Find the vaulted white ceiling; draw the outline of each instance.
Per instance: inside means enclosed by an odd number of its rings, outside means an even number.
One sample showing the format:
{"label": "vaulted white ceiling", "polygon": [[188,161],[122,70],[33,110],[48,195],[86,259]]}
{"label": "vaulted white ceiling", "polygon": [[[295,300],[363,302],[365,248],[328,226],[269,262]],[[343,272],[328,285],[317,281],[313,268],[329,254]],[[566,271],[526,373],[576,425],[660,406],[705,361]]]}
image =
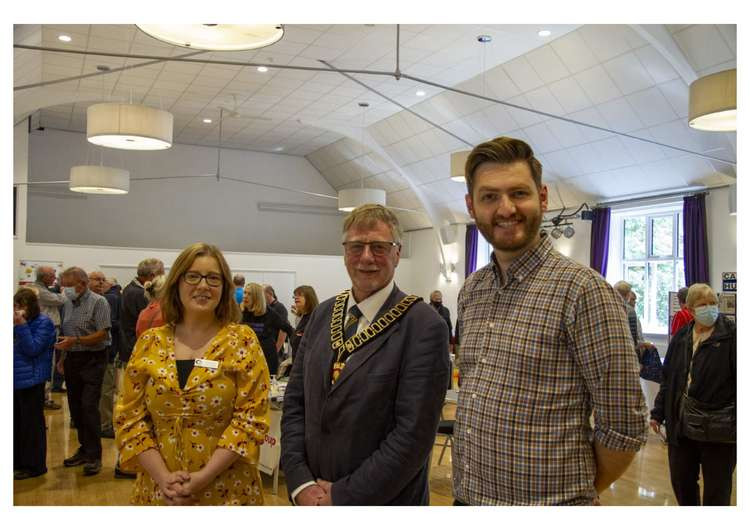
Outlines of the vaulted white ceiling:
{"label": "vaulted white ceiling", "polygon": [[[716,186],[735,181],[735,166],[700,157],[702,153],[733,162],[736,158],[736,134],[699,132],[687,127],[688,83],[696,77],[736,66],[736,25],[699,25],[643,26],[617,25],[551,26],[533,25],[405,25],[400,28],[399,67],[404,74],[548,114],[542,115],[394,76],[307,71],[272,68],[261,74],[255,67],[168,61],[14,92],[16,120],[34,109],[40,126],[85,132],[85,109],[94,101],[127,99],[167,109],[175,115],[175,142],[216,146],[220,106],[235,109],[240,117],[224,118],[222,146],[305,156],[336,190],[364,185],[386,189],[389,205],[421,211],[428,206],[445,222],[465,220],[464,185],[449,180],[449,154],[502,134],[528,140],[542,162],[553,208],[637,194],[655,193],[691,186]],[[114,69],[146,63],[146,59],[93,55],[94,51],[125,55],[179,56],[193,51],[160,43],[130,25],[16,26],[15,43],[87,51],[85,55],[15,49],[14,87],[95,73],[101,65]],[[252,52],[200,53],[191,60],[244,62],[325,68],[321,59],[336,68],[393,72],[396,64],[396,27],[385,25],[287,25],[281,42]],[[427,215],[402,213],[407,229],[432,225]],[[476,42],[480,33],[494,37],[489,45]],[[546,40],[536,34],[542,27],[553,31]],[[61,32],[72,36],[70,44],[57,41]],[[357,106],[362,100],[371,104],[367,111]]]}

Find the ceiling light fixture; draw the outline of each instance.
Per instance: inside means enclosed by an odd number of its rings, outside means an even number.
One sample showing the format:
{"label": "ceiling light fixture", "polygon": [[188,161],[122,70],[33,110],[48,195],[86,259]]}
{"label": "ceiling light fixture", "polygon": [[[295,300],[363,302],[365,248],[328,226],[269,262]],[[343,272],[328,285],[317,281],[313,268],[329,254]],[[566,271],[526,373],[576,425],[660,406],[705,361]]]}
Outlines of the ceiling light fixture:
{"label": "ceiling light fixture", "polygon": [[423,90],[417,90],[416,95],[420,97],[422,97],[426,95],[426,92]]}
{"label": "ceiling light fixture", "polygon": [[277,147],[273,149],[275,152],[280,152],[284,151],[284,147]]}
{"label": "ceiling light fixture", "polygon": [[129,171],[121,169],[105,166],[83,165],[72,167],[70,171],[70,178],[69,189],[74,192],[94,194],[127,194],[129,191]]}
{"label": "ceiling light fixture", "polygon": [[736,69],[729,69],[699,78],[689,86],[689,126],[695,129],[707,131],[736,131],[737,104],[736,103],[737,73]]}
{"label": "ceiling light fixture", "polygon": [[62,34],[58,36],[58,40],[64,42],[71,42],[72,40],[72,39],[69,35],[63,34]]}
{"label": "ceiling light fixture", "polygon": [[204,121],[202,122],[206,124],[210,124],[212,123],[212,119],[208,118],[205,118],[201,121]]}
{"label": "ceiling light fixture", "polygon": [[166,111],[138,104],[120,103],[100,103],[87,107],[87,140],[93,144],[111,148],[131,150],[160,150],[170,148],[172,144],[173,124],[173,115]]}
{"label": "ceiling light fixture", "polygon": [[257,71],[263,73],[267,72],[268,70],[268,68],[264,66],[259,66],[258,68],[257,66]]}
{"label": "ceiling light fixture", "polygon": [[456,152],[450,154],[450,177],[454,182],[466,183],[465,174],[465,167],[468,156],[471,151],[469,149]]}
{"label": "ceiling light fixture", "polygon": [[213,51],[236,51],[258,49],[274,44],[282,38],[284,33],[283,25],[277,24],[242,25],[226,24],[185,24],[181,25],[167,24],[150,25],[146,24],[135,24],[140,30],[157,39],[175,45],[195,49]]}
{"label": "ceiling light fixture", "polygon": [[551,31],[549,30],[541,30],[538,32],[538,36],[541,37],[547,37],[551,35]]}

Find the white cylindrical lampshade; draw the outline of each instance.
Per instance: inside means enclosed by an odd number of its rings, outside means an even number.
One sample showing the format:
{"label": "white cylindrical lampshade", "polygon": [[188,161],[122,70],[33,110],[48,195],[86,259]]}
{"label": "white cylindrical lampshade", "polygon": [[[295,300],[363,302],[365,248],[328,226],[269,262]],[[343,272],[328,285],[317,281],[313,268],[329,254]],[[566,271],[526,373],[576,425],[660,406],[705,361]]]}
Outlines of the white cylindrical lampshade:
{"label": "white cylindrical lampshade", "polygon": [[385,190],[378,189],[358,188],[344,189],[338,192],[338,208],[340,211],[349,212],[364,204],[373,204],[386,205],[386,194]]}
{"label": "white cylindrical lampshade", "polygon": [[94,144],[106,147],[131,150],[160,150],[169,148],[172,144],[173,126],[173,116],[169,112],[137,104],[111,103],[99,103],[87,108],[87,140]]}
{"label": "white cylindrical lampshade", "polygon": [[69,189],[76,192],[98,194],[126,194],[129,190],[129,171],[117,168],[102,166],[87,166],[75,166],[71,168]]}
{"label": "white cylindrical lampshade", "polygon": [[450,168],[450,176],[453,181],[460,182],[465,182],[465,166],[470,150],[465,150],[451,153],[450,158],[451,167]]}
{"label": "white cylindrical lampshade", "polygon": [[691,84],[689,90],[689,125],[693,128],[708,131],[736,131],[736,116],[737,112],[736,97],[736,69],[730,69],[702,77]]}
{"label": "white cylindrical lampshade", "polygon": [[217,51],[235,51],[256,49],[268,46],[280,40],[284,33],[283,26],[278,24],[237,25],[229,24],[159,24],[151,25],[137,24],[136,26],[147,34],[159,40],[175,45],[195,49]]}

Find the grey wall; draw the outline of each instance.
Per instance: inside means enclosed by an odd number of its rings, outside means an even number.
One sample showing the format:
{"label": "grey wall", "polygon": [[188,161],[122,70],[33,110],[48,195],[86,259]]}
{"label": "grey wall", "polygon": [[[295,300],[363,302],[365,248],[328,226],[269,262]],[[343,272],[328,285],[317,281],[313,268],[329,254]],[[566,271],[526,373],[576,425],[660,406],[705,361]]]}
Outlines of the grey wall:
{"label": "grey wall", "polygon": [[[179,249],[193,242],[202,240],[216,244],[225,251],[312,254],[339,254],[342,216],[258,211],[257,202],[271,202],[334,207],[337,201],[228,181],[218,181],[211,177],[199,179],[174,179],[154,181],[131,181],[130,194],[117,196],[83,195],[67,191],[67,185],[29,187],[28,242],[170,249]],[[106,150],[90,147],[83,134],[51,130],[31,134],[29,141],[29,181],[68,180],[71,166],[98,162],[103,153],[103,164],[131,170],[131,177],[159,177],[215,173],[217,149],[204,147],[177,145],[166,151],[144,152]],[[234,150],[222,150],[222,175],[336,196],[335,192],[305,158]]]}

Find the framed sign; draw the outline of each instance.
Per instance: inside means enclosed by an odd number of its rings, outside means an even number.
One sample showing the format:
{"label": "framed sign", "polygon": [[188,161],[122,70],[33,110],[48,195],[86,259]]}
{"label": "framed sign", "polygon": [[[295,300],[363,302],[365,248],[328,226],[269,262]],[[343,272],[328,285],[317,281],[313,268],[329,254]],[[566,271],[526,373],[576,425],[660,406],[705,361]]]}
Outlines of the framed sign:
{"label": "framed sign", "polygon": [[23,259],[19,260],[18,275],[18,286],[24,286],[35,282],[36,278],[36,271],[38,267],[47,266],[54,268],[56,277],[64,270],[63,263],[58,261],[30,260]]}
{"label": "framed sign", "polygon": [[736,292],[736,272],[722,272],[722,292]]}

